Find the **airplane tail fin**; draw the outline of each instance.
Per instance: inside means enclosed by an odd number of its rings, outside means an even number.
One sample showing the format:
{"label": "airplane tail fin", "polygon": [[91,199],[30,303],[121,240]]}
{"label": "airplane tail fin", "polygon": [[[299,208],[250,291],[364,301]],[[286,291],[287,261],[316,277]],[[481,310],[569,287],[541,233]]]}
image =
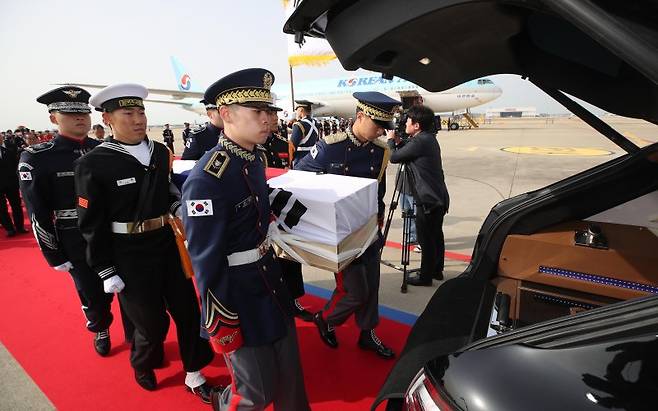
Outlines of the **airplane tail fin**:
{"label": "airplane tail fin", "polygon": [[199,91],[197,87],[193,83],[191,78],[188,73],[183,67],[176,57],[170,55],[171,64],[176,78],[177,86],[178,90],[183,92],[190,91]]}

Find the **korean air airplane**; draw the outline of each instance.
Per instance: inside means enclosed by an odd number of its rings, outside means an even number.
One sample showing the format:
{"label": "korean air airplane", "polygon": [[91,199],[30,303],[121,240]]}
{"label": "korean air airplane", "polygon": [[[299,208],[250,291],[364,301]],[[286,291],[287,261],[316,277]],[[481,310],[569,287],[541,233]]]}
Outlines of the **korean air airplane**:
{"label": "korean air airplane", "polygon": [[[317,117],[353,117],[355,112],[355,101],[351,94],[360,91],[379,91],[403,102],[421,96],[425,104],[437,113],[446,113],[469,109],[489,102],[499,97],[502,93],[502,89],[487,78],[476,79],[441,92],[430,92],[406,80],[396,77],[390,80],[374,74],[369,76],[356,76],[325,80],[295,82],[295,100],[307,100],[313,102],[313,115]],[[202,115],[206,114],[205,106],[198,101],[203,97],[204,87],[200,87],[193,79],[176,58],[172,56],[170,58],[177,85],[177,90],[157,89],[149,88],[149,94],[168,95],[171,99],[158,99],[150,98],[146,101],[177,105],[182,108]],[[292,102],[290,96],[290,85],[280,83],[273,86],[272,91],[275,97],[275,104],[293,115]],[[105,85],[87,84],[68,84],[92,88],[103,88]]]}

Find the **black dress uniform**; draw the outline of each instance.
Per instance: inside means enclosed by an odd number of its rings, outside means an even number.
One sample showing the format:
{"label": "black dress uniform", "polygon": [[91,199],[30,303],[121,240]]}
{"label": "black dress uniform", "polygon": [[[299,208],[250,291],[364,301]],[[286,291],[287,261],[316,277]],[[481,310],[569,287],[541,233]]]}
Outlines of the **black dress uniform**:
{"label": "black dress uniform", "polygon": [[184,151],[181,158],[183,160],[198,160],[208,151],[217,145],[219,136],[222,130],[211,123],[209,122],[191,131],[187,140]]}
{"label": "black dress uniform", "polygon": [[[149,164],[145,166],[118,140],[104,142],[77,162],[75,172],[75,180],[78,199],[77,209],[80,229],[87,242],[87,262],[103,281],[107,281],[117,275],[126,284],[118,296],[136,329],[131,350],[130,360],[138,383],[146,389],[155,389],[155,377],[152,370],[162,364],[164,356],[164,342],[169,324],[168,311],[176,324],[179,349],[184,369],[188,372],[196,372],[211,362],[213,355],[207,341],[199,336],[200,311],[193,282],[184,275],[174,234],[167,220],[169,213],[174,214],[180,206],[179,195],[170,182],[170,151],[163,145],[145,138],[150,156]],[[143,107],[142,99],[147,95],[146,88],[134,85],[115,85],[103,89],[91,99],[93,105],[109,112],[121,107]]]}
{"label": "black dress uniform", "polygon": [[[270,207],[265,172],[265,159],[260,150],[247,151],[225,135],[221,135],[217,146],[203,156],[192,170],[183,187],[184,210],[183,215],[188,247],[196,275],[198,288],[202,299],[203,325],[215,350],[224,354],[231,373],[232,384],[213,400],[213,406],[222,409],[263,409],[271,402],[277,410],[309,410],[304,387],[292,313],[292,300],[284,283],[280,267],[269,242]],[[262,69],[247,69],[226,76],[209,87],[205,94],[206,101],[217,101],[217,106],[233,104],[254,106],[267,110],[271,101],[270,87],[274,78],[269,71]]]}
{"label": "black dress uniform", "polygon": [[[393,352],[380,341],[374,333],[374,328],[379,324],[378,307],[378,296],[380,277],[380,265],[379,256],[382,245],[382,236],[380,232],[378,238],[364,253],[341,272],[335,273],[336,287],[324,310],[316,313],[314,320],[324,342],[334,349],[338,344],[332,327],[342,324],[354,313],[357,324],[362,331],[359,344],[362,348],[372,349],[385,358],[393,358]],[[390,153],[386,141],[381,137],[371,142],[360,142],[349,128],[343,132],[326,136],[315,145],[307,156],[296,166],[297,170],[354,176],[378,180],[378,221],[383,222],[385,208],[383,199],[386,189],[385,173]],[[391,127],[392,108],[400,103],[380,93],[354,93],[359,102],[358,107],[367,115],[387,128]]]}
{"label": "black dress uniform", "polygon": [[267,166],[270,167],[283,169],[290,167],[289,158],[289,144],[286,138],[277,133],[271,133],[268,137],[266,142],[262,146],[265,152],[267,160]]}
{"label": "black dress uniform", "polygon": [[189,123],[184,123],[185,127],[182,133],[183,144],[186,145],[189,137],[190,132],[192,131],[189,126],[190,126]]}
{"label": "black dress uniform", "polygon": [[164,141],[166,145],[172,153],[175,153],[174,146],[174,135],[172,130],[168,128],[165,128],[162,133],[163,137],[163,141]]}
{"label": "black dress uniform", "polygon": [[[77,226],[76,195],[74,185],[74,162],[97,146],[99,142],[87,137],[80,140],[57,134],[51,141],[27,147],[23,152],[18,167],[22,192],[36,239],[45,259],[51,267],[58,267],[70,262],[73,266],[68,270],[74,281],[86,320],[86,326],[89,331],[96,333],[95,348],[100,355],[108,355],[110,348],[109,335],[107,331],[113,319],[111,308],[112,295],[104,293],[101,279],[91,270],[85,259],[86,244]],[[36,101],[48,105],[49,112],[57,111],[64,113],[91,113],[88,105],[89,93],[81,88],[73,87],[61,87],[39,97]],[[127,340],[132,339],[133,327],[129,320],[124,319],[124,332]]]}
{"label": "black dress uniform", "polygon": [[[319,138],[319,123],[309,115],[306,116],[292,125],[292,132],[290,140],[295,149],[293,160],[293,168],[310,152],[311,148],[315,145]],[[311,106],[311,102],[301,100],[295,102],[298,103],[298,107],[304,107],[310,110]]]}

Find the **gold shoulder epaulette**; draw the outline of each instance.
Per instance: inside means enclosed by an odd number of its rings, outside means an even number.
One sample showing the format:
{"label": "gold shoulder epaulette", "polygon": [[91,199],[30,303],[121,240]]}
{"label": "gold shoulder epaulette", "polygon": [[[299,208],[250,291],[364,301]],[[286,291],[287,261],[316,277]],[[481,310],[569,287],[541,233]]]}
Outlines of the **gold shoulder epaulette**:
{"label": "gold shoulder epaulette", "polygon": [[216,151],[210,158],[204,167],[204,171],[218,178],[221,178],[221,176],[227,167],[230,161],[230,159],[228,155],[222,151]]}
{"label": "gold shoulder epaulette", "polygon": [[332,144],[340,142],[345,140],[349,137],[348,136],[346,132],[339,132],[337,133],[328,135],[323,137],[323,141],[324,140],[326,144]]}
{"label": "gold shoulder epaulette", "polygon": [[371,142],[379,147],[386,149],[388,148],[388,143],[386,138],[384,137],[380,137]]}

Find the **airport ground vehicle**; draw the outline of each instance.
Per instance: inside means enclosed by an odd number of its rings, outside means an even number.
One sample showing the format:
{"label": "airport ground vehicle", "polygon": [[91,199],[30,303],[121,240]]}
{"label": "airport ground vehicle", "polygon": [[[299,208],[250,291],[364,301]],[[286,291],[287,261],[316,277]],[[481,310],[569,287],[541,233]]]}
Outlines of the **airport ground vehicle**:
{"label": "airport ground vehicle", "polygon": [[[471,263],[463,274],[441,285],[414,326],[401,355],[380,392],[377,403],[388,398],[389,409],[425,410],[628,409],[655,409],[658,319],[655,315],[658,287],[658,143],[640,148],[569,97],[573,95],[611,113],[658,123],[658,6],[650,0],[619,2],[606,0],[418,0],[410,3],[397,0],[303,1],[283,27],[300,41],[305,36],[326,37],[345,69],[365,68],[412,81],[434,92],[477,77],[499,73],[515,73],[526,78],[628,153],[538,190],[507,199],[493,208],[479,232]],[[636,368],[619,377],[619,370],[632,361]],[[598,360],[599,368],[587,367]]]}

